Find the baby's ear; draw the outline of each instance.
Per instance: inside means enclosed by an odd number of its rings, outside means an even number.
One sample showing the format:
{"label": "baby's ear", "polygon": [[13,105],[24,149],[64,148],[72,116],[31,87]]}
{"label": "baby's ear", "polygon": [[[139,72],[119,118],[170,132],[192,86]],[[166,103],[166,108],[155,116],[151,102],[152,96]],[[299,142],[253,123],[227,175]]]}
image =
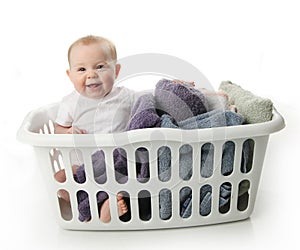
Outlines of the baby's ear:
{"label": "baby's ear", "polygon": [[115,69],[115,78],[117,78],[121,68],[121,65],[120,64],[116,64]]}
{"label": "baby's ear", "polygon": [[68,68],[66,71],[67,76],[70,78],[70,70]]}
{"label": "baby's ear", "polygon": [[72,80],[72,76],[71,71],[72,70],[68,69],[67,68],[66,73],[69,78],[72,83],[73,81]]}
{"label": "baby's ear", "polygon": [[74,84],[72,80],[72,75],[70,69],[68,69],[67,68],[66,73],[71,83],[72,82]]}

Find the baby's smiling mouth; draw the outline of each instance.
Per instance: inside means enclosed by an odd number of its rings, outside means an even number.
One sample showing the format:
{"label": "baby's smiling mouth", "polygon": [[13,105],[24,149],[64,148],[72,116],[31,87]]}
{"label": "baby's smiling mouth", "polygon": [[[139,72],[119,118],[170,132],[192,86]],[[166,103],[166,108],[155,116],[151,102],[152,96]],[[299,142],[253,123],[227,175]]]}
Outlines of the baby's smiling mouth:
{"label": "baby's smiling mouth", "polygon": [[103,84],[101,83],[90,83],[92,84],[87,84],[86,87],[91,88],[96,88],[100,86],[101,85]]}

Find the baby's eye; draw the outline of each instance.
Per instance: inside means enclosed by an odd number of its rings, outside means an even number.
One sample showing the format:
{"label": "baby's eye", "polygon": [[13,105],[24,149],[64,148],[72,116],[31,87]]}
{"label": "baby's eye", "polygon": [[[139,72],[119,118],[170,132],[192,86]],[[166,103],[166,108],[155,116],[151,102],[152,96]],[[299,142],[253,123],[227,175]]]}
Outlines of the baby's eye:
{"label": "baby's eye", "polygon": [[77,71],[81,71],[81,72],[85,71],[85,68],[82,67],[77,69],[79,70]]}
{"label": "baby's eye", "polygon": [[105,66],[103,65],[99,65],[95,68],[100,69],[101,69]]}

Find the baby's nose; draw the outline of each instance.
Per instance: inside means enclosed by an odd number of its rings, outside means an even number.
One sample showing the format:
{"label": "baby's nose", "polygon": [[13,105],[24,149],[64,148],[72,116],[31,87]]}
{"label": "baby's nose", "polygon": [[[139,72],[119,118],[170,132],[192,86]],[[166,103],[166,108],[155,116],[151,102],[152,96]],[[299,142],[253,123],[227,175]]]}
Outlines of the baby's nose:
{"label": "baby's nose", "polygon": [[98,75],[96,70],[91,70],[88,72],[88,76],[86,76],[90,79],[91,78],[98,78]]}

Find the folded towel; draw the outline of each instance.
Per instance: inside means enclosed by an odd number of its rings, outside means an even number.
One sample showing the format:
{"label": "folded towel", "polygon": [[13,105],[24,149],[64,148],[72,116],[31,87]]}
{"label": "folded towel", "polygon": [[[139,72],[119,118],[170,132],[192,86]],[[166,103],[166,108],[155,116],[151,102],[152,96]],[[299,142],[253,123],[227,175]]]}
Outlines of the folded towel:
{"label": "folded towel", "polygon": [[220,84],[219,89],[227,93],[229,97],[229,102],[237,107],[237,111],[245,118],[245,123],[259,123],[268,121],[272,119],[273,104],[271,100],[257,96],[250,92],[245,90],[239,86],[229,81],[225,81]]}
{"label": "folded towel", "polygon": [[185,120],[190,117],[195,116],[207,112],[207,105],[205,97],[200,91],[196,89],[192,86],[187,84],[175,84],[171,80],[163,79],[157,83],[155,90],[155,95],[156,105],[159,115],[166,113],[170,115],[177,121]]}

